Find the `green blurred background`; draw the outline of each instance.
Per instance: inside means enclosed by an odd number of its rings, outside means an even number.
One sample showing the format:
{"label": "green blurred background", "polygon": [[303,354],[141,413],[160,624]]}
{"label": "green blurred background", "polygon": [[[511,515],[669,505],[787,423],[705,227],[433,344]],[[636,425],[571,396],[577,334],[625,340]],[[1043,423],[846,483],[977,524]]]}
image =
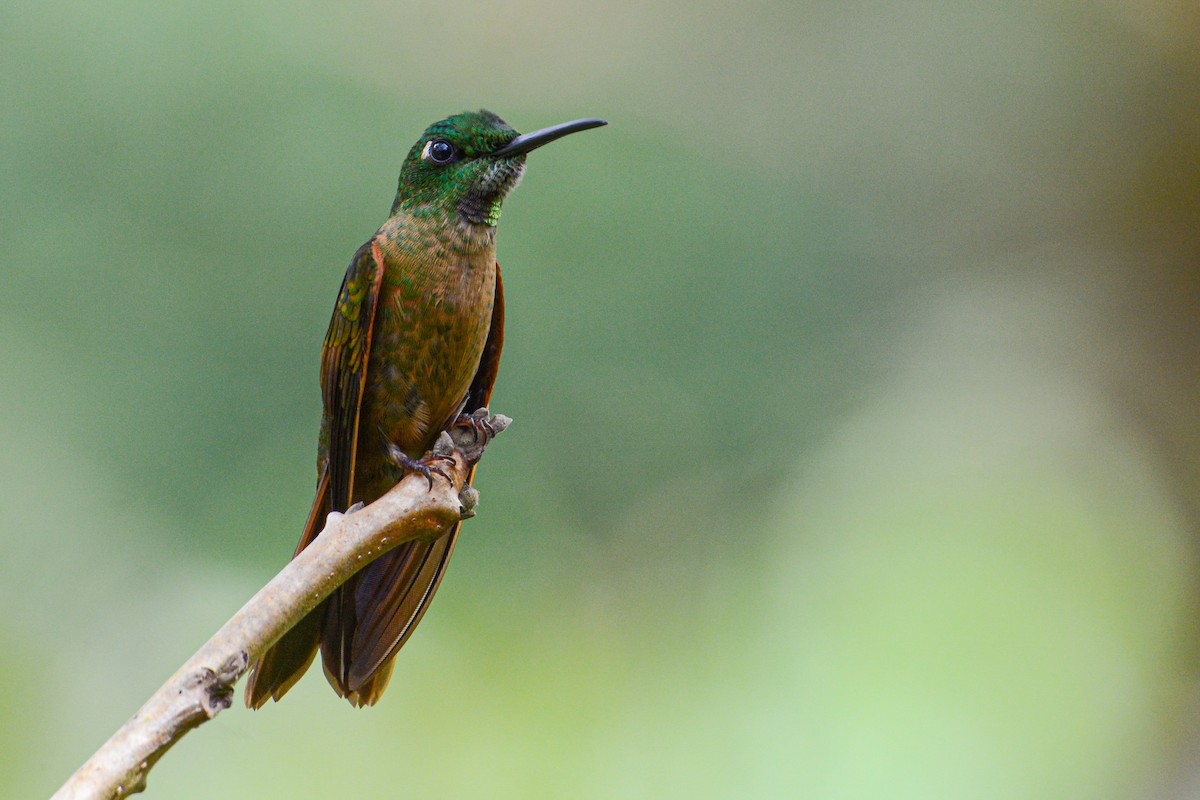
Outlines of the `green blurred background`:
{"label": "green blurred background", "polygon": [[402,656],[383,704],[355,712],[314,671],[282,703],[253,714],[238,706],[179,744],[151,774],[150,797],[717,798],[1184,798],[1200,792],[1197,536],[1200,522],[1200,14],[1192,0],[1099,1],[504,4],[55,2],[7,2],[0,9],[0,546],[0,797],[47,796],[290,555],[314,489],[318,350],[345,263],[387,214],[401,157],[427,123],[462,109],[489,107],[522,131],[591,114],[612,124],[534,153],[524,185],[507,203],[498,245],[508,291],[507,345],[494,405],[517,422],[488,453],[477,482],[483,497],[433,609]]}

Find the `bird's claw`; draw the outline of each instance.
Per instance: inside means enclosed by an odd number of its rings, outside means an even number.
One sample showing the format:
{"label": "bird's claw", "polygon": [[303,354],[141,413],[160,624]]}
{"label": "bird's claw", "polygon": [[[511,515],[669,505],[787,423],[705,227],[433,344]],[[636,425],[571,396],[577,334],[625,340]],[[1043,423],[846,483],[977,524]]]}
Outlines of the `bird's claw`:
{"label": "bird's claw", "polygon": [[420,458],[414,459],[405,454],[398,446],[388,443],[388,456],[390,461],[405,474],[416,473],[427,479],[429,491],[433,489],[433,476],[437,475],[445,479],[449,483],[454,483],[449,473],[439,464],[454,463],[454,456],[445,453],[431,452]]}

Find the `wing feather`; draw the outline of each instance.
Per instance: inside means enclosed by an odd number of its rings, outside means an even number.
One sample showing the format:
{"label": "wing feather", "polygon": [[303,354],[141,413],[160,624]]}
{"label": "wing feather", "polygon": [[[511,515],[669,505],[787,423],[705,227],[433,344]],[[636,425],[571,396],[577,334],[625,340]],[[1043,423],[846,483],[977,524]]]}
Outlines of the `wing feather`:
{"label": "wing feather", "polygon": [[383,277],[383,256],[373,239],[360,247],[353,257],[340,291],[322,351],[321,380],[327,436],[331,509],[344,512],[352,503],[362,396],[366,382],[377,300]]}

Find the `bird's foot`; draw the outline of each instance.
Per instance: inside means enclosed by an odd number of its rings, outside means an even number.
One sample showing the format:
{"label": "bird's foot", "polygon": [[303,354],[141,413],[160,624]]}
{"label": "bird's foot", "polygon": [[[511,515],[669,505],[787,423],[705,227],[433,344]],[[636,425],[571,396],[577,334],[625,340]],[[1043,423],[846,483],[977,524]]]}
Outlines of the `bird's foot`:
{"label": "bird's foot", "polygon": [[468,444],[480,453],[493,438],[510,424],[512,420],[504,415],[491,415],[489,408],[483,407],[469,414],[465,413],[458,415],[450,426],[450,430],[455,433],[459,430],[469,431],[472,436],[472,441],[468,443],[461,442],[461,436],[454,436],[459,445]]}
{"label": "bird's foot", "polygon": [[491,440],[511,424],[512,418],[499,414],[493,415],[485,406],[469,414],[460,414],[451,424],[447,432],[454,445],[464,456],[470,464],[475,464],[480,460],[486,446]]}
{"label": "bird's foot", "polygon": [[429,489],[433,489],[433,476],[437,475],[452,483],[451,477],[441,465],[454,462],[453,456],[447,453],[436,450],[416,459],[410,457],[394,444],[389,443],[387,449],[389,460],[401,471],[402,476],[413,473],[421,475],[428,481]]}
{"label": "bird's foot", "polygon": [[469,414],[460,414],[440,436],[430,451],[420,458],[411,458],[394,443],[386,442],[386,450],[389,461],[399,469],[401,478],[410,473],[420,474],[428,480],[430,491],[433,487],[433,476],[437,475],[453,483],[450,475],[444,467],[455,463],[455,453],[466,459],[466,465],[471,466],[478,462],[487,444],[512,423],[511,418],[503,415],[492,415],[487,408],[481,408]]}

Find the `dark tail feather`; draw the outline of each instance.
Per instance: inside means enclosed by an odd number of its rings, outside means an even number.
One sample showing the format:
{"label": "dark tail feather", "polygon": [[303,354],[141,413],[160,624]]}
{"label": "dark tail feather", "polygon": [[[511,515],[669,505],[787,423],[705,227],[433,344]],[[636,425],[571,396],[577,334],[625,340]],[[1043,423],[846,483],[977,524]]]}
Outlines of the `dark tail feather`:
{"label": "dark tail feather", "polygon": [[[300,678],[312,663],[320,642],[321,626],[326,601],[311,611],[271,647],[253,666],[245,690],[245,704],[252,709],[261,708],[268,699],[279,700]],[[312,542],[321,530],[328,511],[328,474],[326,470],[319,480],[316,495],[301,538],[293,554],[293,558]]]}
{"label": "dark tail feather", "polygon": [[433,541],[416,541],[403,544],[370,564],[339,589],[330,599],[325,612],[321,636],[322,661],[327,679],[336,692],[357,707],[375,705],[390,681],[395,654],[411,635],[427,609],[440,582],[452,552],[458,531],[456,527]]}
{"label": "dark tail feather", "polygon": [[394,657],[380,665],[358,689],[347,692],[344,696],[352,705],[359,708],[373,705],[380,699],[390,680],[395,662]]}
{"label": "dark tail feather", "polygon": [[302,676],[311,664],[316,654],[320,640],[321,620],[324,612],[323,603],[307,615],[281,638],[254,666],[245,688],[245,702],[248,707],[255,709],[261,708],[269,699],[279,700]]}
{"label": "dark tail feather", "polygon": [[356,574],[331,594],[325,605],[318,639],[322,657],[323,670],[330,684],[340,696],[346,696],[349,691],[347,677],[351,660],[351,646],[357,622],[354,599],[356,586],[360,576]]}

